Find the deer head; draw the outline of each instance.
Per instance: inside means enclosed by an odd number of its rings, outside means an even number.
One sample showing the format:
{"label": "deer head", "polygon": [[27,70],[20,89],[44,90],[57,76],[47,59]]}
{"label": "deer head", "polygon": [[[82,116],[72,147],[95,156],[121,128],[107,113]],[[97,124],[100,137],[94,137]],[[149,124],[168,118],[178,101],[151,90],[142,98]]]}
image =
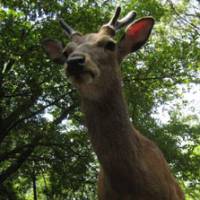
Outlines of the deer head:
{"label": "deer head", "polygon": [[[155,20],[151,17],[145,17],[133,22],[137,13],[132,11],[119,21],[118,19],[120,14],[121,8],[117,7],[114,15],[110,21],[107,24],[103,25],[97,33],[92,33],[83,35],[73,29],[61,19],[60,23],[66,34],[72,40],[64,48],[60,42],[50,39],[46,39],[43,43],[44,49],[53,61],[59,64],[64,64],[66,74],[69,78],[74,86],[78,89],[82,96],[86,98],[98,99],[108,93],[110,89],[120,84],[120,68],[119,66],[124,57],[130,53],[136,51],[145,44],[149,36]],[[117,43],[114,39],[115,34],[120,28],[128,26],[122,38]]]}

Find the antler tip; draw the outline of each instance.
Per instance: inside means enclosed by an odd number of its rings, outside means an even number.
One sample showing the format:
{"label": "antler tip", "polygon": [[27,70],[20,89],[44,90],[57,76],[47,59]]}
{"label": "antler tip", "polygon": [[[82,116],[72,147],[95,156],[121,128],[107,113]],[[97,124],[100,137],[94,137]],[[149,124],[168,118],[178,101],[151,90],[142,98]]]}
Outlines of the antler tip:
{"label": "antler tip", "polygon": [[121,12],[121,6],[118,5],[116,8],[115,13],[115,15],[119,16]]}
{"label": "antler tip", "polygon": [[117,5],[116,8],[116,10],[121,10],[121,6],[119,5]]}

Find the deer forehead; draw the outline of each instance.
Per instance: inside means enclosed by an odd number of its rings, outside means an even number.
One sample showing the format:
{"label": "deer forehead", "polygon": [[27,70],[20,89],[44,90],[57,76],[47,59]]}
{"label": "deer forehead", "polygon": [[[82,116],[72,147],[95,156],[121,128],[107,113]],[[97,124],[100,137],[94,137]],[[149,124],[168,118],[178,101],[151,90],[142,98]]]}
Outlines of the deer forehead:
{"label": "deer forehead", "polygon": [[72,43],[76,43],[76,47],[77,46],[84,44],[97,45],[103,43],[104,43],[111,40],[114,41],[113,38],[108,35],[100,33],[91,33],[87,34],[81,37],[81,38],[78,42],[76,41],[72,41]]}
{"label": "deer forehead", "polygon": [[94,52],[96,48],[96,51],[98,47],[102,47],[107,43],[105,42],[111,41],[115,42],[113,38],[107,35],[99,33],[91,33],[83,36],[81,36],[80,40],[76,41],[73,41],[69,42],[63,50],[63,52],[68,52],[68,54],[73,52],[76,51],[85,51]]}

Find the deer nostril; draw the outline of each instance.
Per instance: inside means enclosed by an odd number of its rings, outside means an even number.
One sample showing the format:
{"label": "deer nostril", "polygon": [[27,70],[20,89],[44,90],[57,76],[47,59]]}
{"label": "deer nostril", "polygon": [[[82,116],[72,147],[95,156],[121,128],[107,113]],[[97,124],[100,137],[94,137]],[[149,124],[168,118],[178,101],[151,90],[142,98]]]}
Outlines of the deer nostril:
{"label": "deer nostril", "polygon": [[77,56],[69,57],[67,61],[67,66],[68,64],[67,70],[69,74],[76,74],[81,73],[84,69],[85,60],[85,56],[79,55],[75,55]]}

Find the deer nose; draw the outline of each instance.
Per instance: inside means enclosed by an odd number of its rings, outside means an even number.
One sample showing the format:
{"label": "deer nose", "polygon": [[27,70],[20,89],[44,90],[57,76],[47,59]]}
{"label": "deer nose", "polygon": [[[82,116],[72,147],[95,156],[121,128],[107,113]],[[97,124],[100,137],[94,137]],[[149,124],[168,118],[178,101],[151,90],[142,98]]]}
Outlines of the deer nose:
{"label": "deer nose", "polygon": [[82,72],[83,72],[84,68],[85,60],[85,56],[81,55],[76,55],[69,57],[67,61],[67,71],[68,73],[73,75],[74,74],[78,74]]}

